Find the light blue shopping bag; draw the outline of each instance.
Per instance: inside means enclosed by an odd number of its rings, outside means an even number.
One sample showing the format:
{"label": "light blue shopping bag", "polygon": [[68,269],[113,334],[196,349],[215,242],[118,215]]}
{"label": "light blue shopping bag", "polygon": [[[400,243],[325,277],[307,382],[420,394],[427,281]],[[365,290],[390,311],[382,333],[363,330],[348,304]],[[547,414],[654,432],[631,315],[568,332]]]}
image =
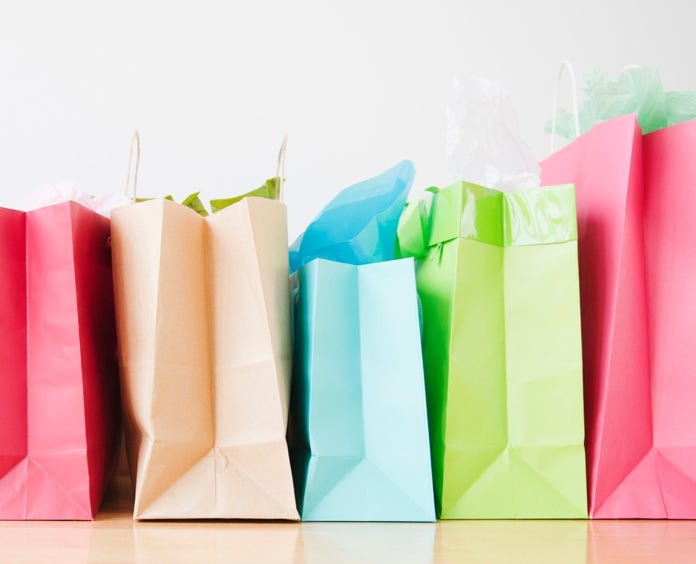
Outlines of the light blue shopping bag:
{"label": "light blue shopping bag", "polygon": [[292,452],[298,506],[302,519],[308,521],[433,521],[435,516],[417,299],[413,259],[406,259],[356,266],[316,258],[298,271],[299,293],[295,321],[295,365],[292,396],[293,428]]}
{"label": "light blue shopping bag", "polygon": [[298,508],[304,521],[433,521],[435,516],[415,274],[413,259],[393,260],[398,222],[414,177],[413,164],[405,161],[381,175],[343,190],[321,213],[291,248],[291,270],[296,288],[294,328],[294,362],[289,435]]}

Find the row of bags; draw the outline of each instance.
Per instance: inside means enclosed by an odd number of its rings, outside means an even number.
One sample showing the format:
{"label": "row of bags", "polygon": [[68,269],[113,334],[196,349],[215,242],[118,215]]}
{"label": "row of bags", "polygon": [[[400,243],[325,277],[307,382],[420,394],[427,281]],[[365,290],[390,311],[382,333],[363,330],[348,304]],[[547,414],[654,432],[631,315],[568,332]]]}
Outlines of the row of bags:
{"label": "row of bags", "polygon": [[170,200],[154,200],[116,209],[109,220],[72,201],[25,212],[0,209],[0,379],[0,519],[91,519],[96,514],[113,462],[121,409],[135,494],[134,518],[220,518],[427,521],[440,518],[583,518],[696,518],[696,413],[693,409],[696,320],[696,228],[691,218],[696,210],[696,119],[643,135],[635,115],[604,120],[541,163],[541,186],[504,192],[465,181],[427,192],[404,207],[415,172],[409,161],[337,195],[287,253],[286,211],[281,201],[249,196],[206,218]]}

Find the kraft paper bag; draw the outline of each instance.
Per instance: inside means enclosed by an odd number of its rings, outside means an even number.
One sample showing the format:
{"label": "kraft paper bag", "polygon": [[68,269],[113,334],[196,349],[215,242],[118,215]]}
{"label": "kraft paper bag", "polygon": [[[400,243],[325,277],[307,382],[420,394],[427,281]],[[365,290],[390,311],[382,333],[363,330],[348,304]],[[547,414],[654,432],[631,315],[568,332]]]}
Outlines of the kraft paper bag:
{"label": "kraft paper bag", "polygon": [[187,207],[165,200],[153,200],[118,209],[112,215],[115,295],[128,456],[135,488],[134,518],[140,519],[215,518],[298,519],[286,438],[291,364],[290,321],[286,208],[281,202],[248,196],[206,219]]}
{"label": "kraft paper bag", "polygon": [[506,193],[460,181],[444,189],[433,188],[424,198],[407,205],[399,227],[399,249],[401,256],[416,256],[417,286],[423,307],[423,350],[437,515],[444,519],[519,518],[582,518],[587,516],[583,419],[582,372],[576,229],[574,191],[571,185],[524,189]]}
{"label": "kraft paper bag", "polygon": [[689,121],[642,135],[635,116],[629,115],[603,121],[542,163],[542,175],[547,182],[574,181],[577,186],[581,287],[582,295],[590,515],[595,518],[696,518],[696,416],[689,399],[696,394],[694,339],[696,302],[692,295],[696,276],[692,254],[696,240],[693,219],[696,208],[696,192],[692,189],[696,176],[692,156],[696,143],[696,121]]}
{"label": "kraft paper bag", "polygon": [[295,369],[293,379],[293,456],[298,503],[303,521],[431,521],[435,519],[419,326],[419,317],[413,260],[408,259],[355,266],[316,258],[298,270],[299,288],[295,319]]}
{"label": "kraft paper bag", "polygon": [[109,245],[109,219],[75,202],[63,202],[26,212],[0,208],[0,367],[0,496],[0,519],[21,520],[91,520],[97,512],[114,459],[120,419],[117,364],[115,360],[116,340]]}

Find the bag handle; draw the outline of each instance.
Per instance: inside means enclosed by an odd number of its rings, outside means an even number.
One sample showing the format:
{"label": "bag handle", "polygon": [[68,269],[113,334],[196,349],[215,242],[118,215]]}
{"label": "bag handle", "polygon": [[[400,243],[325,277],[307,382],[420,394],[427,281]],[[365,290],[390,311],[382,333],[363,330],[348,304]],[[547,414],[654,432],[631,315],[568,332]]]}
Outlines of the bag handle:
{"label": "bag handle", "polygon": [[[137,199],[137,186],[141,148],[141,140],[137,128],[133,134],[130,146],[125,192],[126,196],[129,196],[131,184],[131,171],[133,171],[132,180],[132,200],[134,204]],[[277,163],[276,176],[278,179],[278,199],[283,202],[283,188],[285,172],[285,157],[288,138],[287,133],[283,139],[278,155]],[[135,163],[133,163],[133,157],[135,147]]]}
{"label": "bag handle", "polygon": [[285,175],[285,160],[286,150],[288,138],[288,134],[286,133],[283,139],[278,155],[277,163],[276,176],[278,179],[278,198],[281,202],[284,201],[284,195],[283,191]]}
{"label": "bag handle", "polygon": [[566,60],[562,60],[556,82],[553,99],[550,148],[552,154],[555,150],[556,130],[556,124],[558,104],[558,97],[560,84],[563,77],[564,71],[567,71],[571,82],[571,88],[573,117],[576,139],[580,134],[579,117],[577,95],[577,89],[575,73],[574,69],[570,61]]}
{"label": "bag handle", "polygon": [[131,181],[131,173],[133,157],[133,149],[136,148],[135,159],[135,164],[133,168],[134,173],[133,176],[133,191],[132,200],[135,204],[137,197],[137,183],[140,159],[141,142],[138,130],[136,129],[133,134],[130,145],[128,165],[125,193],[128,198]]}

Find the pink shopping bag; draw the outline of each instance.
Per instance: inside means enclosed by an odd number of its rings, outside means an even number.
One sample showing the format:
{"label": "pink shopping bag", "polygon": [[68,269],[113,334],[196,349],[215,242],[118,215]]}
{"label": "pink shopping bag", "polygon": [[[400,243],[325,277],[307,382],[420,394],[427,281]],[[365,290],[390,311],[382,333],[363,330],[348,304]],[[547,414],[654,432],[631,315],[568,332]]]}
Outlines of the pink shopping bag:
{"label": "pink shopping bag", "polygon": [[575,182],[577,195],[579,259],[581,285],[587,453],[590,516],[596,518],[696,518],[696,410],[692,409],[696,391],[696,348],[689,344],[696,341],[696,261],[696,229],[692,221],[696,210],[696,166],[688,151],[696,149],[696,122],[689,122],[643,136],[634,116],[628,115],[602,122],[542,163],[543,183]]}
{"label": "pink shopping bag", "polygon": [[109,244],[109,220],[71,201],[27,212],[0,209],[0,406],[0,519],[93,519],[102,496],[113,458],[119,422],[118,376],[115,358],[115,329]]}
{"label": "pink shopping bag", "polygon": [[647,279],[652,411],[641,415],[652,425],[652,442],[640,466],[634,470],[636,486],[643,491],[625,499],[624,505],[637,516],[696,519],[696,344],[696,119],[656,131],[643,137],[643,151],[645,191],[645,242]]}

